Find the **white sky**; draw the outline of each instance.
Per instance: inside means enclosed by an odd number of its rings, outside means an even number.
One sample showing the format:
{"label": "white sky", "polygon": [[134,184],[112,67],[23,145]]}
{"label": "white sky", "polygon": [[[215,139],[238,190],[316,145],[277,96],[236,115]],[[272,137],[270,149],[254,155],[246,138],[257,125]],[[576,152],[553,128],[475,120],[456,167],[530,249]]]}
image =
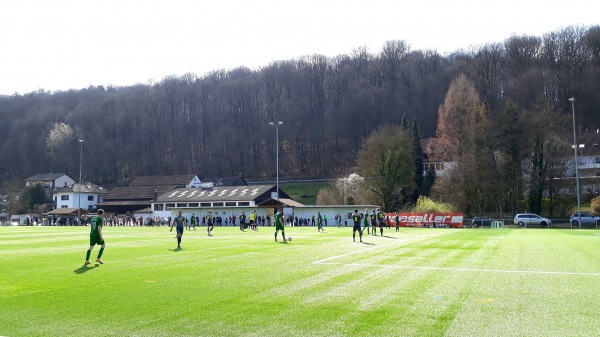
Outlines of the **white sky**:
{"label": "white sky", "polygon": [[600,25],[600,0],[510,0],[496,1],[474,0],[380,0],[359,1],[345,0],[162,0],[0,0],[0,95],[22,94],[41,89],[53,91],[85,88],[91,85],[111,85],[122,86],[159,81],[167,75],[180,75],[191,72],[201,75],[213,70],[246,66],[253,69],[268,65],[270,61],[292,59],[316,53],[331,56],[350,53],[356,47],[367,46],[372,53],[378,53],[386,40],[405,40],[413,50],[435,49],[442,54],[490,42],[500,42],[514,34],[542,35],[572,25]]}

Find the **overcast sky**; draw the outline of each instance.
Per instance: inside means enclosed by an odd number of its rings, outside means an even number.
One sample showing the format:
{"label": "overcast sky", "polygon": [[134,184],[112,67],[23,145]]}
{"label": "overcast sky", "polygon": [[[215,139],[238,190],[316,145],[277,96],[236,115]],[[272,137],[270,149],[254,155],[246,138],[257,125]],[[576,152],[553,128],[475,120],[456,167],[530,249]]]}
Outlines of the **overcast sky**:
{"label": "overcast sky", "polygon": [[201,75],[216,69],[229,69],[241,66],[257,69],[275,60],[286,60],[316,53],[331,56],[350,53],[356,47],[367,46],[370,52],[378,53],[386,40],[405,40],[413,50],[435,49],[442,54],[491,42],[500,42],[514,34],[541,35],[573,25],[589,26],[600,24],[600,0],[510,0],[496,1],[474,0],[371,0],[367,1],[337,0],[186,0],[0,0],[0,94],[26,93],[42,89],[52,91],[86,88],[91,85],[118,86],[158,82],[167,75],[180,75],[190,72]]}

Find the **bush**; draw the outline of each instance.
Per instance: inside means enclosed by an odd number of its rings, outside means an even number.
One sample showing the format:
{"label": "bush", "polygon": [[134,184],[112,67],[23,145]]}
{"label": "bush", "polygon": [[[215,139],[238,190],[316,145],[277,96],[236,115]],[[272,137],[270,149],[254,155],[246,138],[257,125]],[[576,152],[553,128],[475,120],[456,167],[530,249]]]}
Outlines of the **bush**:
{"label": "bush", "polygon": [[592,198],[591,205],[591,213],[596,214],[600,214],[600,196],[593,199]]}
{"label": "bush", "polygon": [[435,201],[425,196],[420,196],[418,199],[416,204],[412,212],[429,212],[444,213],[448,213],[453,212],[453,207],[449,204],[444,203]]}

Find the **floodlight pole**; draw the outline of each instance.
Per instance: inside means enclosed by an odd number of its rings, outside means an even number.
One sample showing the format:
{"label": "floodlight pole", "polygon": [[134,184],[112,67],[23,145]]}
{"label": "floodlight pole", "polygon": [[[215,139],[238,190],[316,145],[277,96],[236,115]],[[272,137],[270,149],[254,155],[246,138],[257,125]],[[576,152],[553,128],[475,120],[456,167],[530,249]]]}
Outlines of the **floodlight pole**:
{"label": "floodlight pole", "polygon": [[277,122],[269,122],[268,124],[272,126],[275,126],[276,130],[276,192],[277,200],[279,197],[279,165],[278,161],[279,155],[279,150],[278,131],[279,125],[283,124],[282,120]]}
{"label": "floodlight pole", "polygon": [[578,160],[576,134],[575,114],[574,105],[575,100],[572,96],[572,98],[568,99],[571,103],[572,107],[573,133],[574,155],[575,164],[576,186],[577,205],[578,219],[578,228],[581,229],[581,214],[580,191],[579,183],[578,166]]}
{"label": "floodlight pole", "polygon": [[79,225],[80,224],[81,218],[81,194],[82,174],[82,146],[83,140],[79,138],[80,151],[79,180],[79,187],[77,195],[78,195],[78,213],[77,211],[78,217],[77,221]]}

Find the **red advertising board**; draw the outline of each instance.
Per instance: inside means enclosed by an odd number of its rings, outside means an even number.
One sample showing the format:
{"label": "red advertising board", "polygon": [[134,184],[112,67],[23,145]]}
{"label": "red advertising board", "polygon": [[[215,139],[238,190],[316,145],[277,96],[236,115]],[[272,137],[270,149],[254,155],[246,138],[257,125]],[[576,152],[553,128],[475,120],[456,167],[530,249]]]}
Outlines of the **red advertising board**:
{"label": "red advertising board", "polygon": [[[430,213],[426,212],[424,213],[398,213],[399,223],[400,227],[444,227],[463,228],[463,213]],[[396,213],[386,213],[390,222],[390,226],[395,227],[396,225]]]}

